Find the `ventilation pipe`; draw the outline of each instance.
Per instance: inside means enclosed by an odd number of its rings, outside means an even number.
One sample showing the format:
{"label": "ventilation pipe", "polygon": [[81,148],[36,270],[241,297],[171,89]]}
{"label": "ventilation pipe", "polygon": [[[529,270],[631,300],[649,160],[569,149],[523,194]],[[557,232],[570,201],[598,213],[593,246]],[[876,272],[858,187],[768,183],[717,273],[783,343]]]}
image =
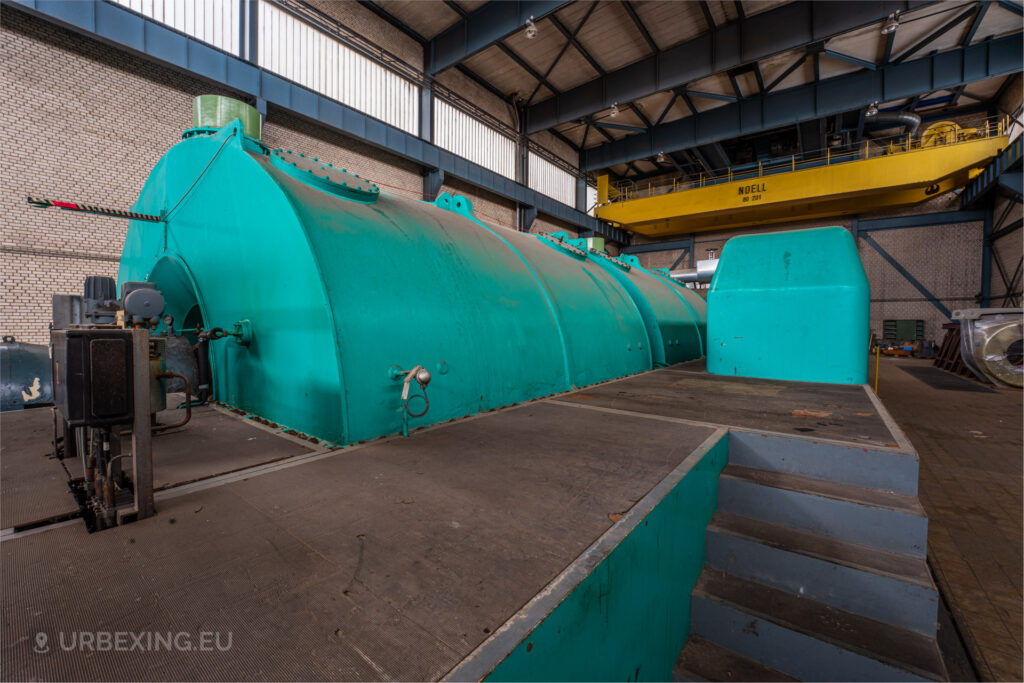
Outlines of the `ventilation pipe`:
{"label": "ventilation pipe", "polygon": [[873,115],[869,115],[869,120],[871,124],[886,123],[899,124],[907,127],[907,134],[915,138],[921,124],[921,117],[913,112],[880,112]]}

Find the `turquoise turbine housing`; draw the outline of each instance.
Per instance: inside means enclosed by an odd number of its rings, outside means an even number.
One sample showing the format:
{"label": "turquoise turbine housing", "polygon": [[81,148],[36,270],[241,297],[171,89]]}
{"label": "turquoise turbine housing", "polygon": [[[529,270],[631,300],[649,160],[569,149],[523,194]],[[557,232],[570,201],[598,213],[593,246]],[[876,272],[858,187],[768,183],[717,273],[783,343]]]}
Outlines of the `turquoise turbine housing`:
{"label": "turquoise turbine housing", "polygon": [[430,371],[429,410],[422,418],[408,418],[415,428],[703,356],[704,305],[698,296],[659,274],[549,238],[489,226],[475,219],[467,199],[444,194],[434,204],[382,193],[371,182],[315,159],[270,148],[245,135],[239,120],[219,129],[193,129],[163,156],[152,171],[133,210],[165,216],[163,224],[131,221],[120,263],[118,282],[149,280],[163,292],[177,329],[220,327],[238,334],[210,344],[215,399],[329,442],[346,444],[400,431],[403,427],[402,381],[395,381],[393,369],[420,365]]}
{"label": "turquoise turbine housing", "polygon": [[730,239],[725,245],[708,293],[707,366],[709,372],[724,375],[828,383],[861,384],[867,381],[870,291],[867,278],[851,234],[840,226],[741,236]]}

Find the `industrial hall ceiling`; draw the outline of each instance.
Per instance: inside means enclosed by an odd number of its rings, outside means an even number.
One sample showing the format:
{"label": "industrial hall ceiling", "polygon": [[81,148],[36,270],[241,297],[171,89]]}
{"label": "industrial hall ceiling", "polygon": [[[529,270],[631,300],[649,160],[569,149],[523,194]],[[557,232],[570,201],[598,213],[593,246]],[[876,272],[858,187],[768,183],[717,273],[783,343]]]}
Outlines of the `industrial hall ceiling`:
{"label": "industrial hall ceiling", "polygon": [[[994,116],[1000,95],[1020,69],[1022,6],[1011,0],[988,2],[790,2],[775,0],[500,2],[476,0],[363,0],[363,4],[423,43],[430,75],[455,68],[518,108],[526,134],[553,135],[578,157],[585,171],[627,178],[645,178],[668,173],[694,174],[750,161],[766,154],[814,154],[832,144],[828,137],[846,131],[850,142],[885,131],[863,118],[864,109],[917,112],[926,121],[974,114]],[[974,66],[1000,60],[1018,63],[1008,74]]]}

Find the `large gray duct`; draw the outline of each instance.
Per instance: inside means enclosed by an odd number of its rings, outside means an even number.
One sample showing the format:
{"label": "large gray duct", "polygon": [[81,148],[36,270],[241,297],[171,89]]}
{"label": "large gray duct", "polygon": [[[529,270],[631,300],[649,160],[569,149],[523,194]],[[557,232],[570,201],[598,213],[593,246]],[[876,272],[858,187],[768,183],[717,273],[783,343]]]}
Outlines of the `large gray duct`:
{"label": "large gray duct", "polygon": [[869,124],[887,123],[900,124],[906,127],[908,135],[916,138],[918,130],[921,124],[921,117],[915,113],[909,112],[881,112],[881,111],[867,117]]}

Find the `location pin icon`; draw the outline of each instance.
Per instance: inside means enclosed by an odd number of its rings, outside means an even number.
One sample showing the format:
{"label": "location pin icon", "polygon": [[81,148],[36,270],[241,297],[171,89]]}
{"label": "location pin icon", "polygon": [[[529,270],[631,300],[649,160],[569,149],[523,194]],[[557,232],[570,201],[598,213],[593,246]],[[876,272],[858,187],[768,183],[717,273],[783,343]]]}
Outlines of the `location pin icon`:
{"label": "location pin icon", "polygon": [[37,653],[45,653],[49,651],[48,640],[48,635],[44,632],[38,632],[35,636],[35,646],[34,651]]}

